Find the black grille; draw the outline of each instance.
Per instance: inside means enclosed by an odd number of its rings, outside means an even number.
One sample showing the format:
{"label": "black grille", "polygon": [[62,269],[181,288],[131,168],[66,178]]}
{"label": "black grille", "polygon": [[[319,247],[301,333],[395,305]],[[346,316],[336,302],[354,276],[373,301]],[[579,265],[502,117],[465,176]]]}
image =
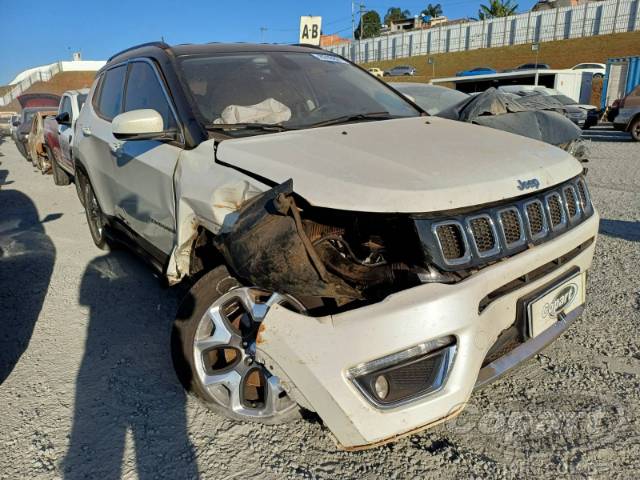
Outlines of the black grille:
{"label": "black grille", "polygon": [[441,245],[444,258],[448,260],[455,260],[464,257],[465,253],[465,248],[464,241],[460,227],[454,224],[448,224],[444,225],[437,226],[437,234]]}
{"label": "black grille", "polygon": [[472,219],[469,223],[473,234],[473,236],[476,246],[479,252],[484,253],[493,250],[496,246],[496,240],[494,237],[493,231],[489,219],[485,217]]}
{"label": "black grille", "polygon": [[544,228],[544,213],[540,203],[536,202],[527,205],[526,207],[530,229],[531,234],[534,236],[538,235],[543,232]]}
{"label": "black grille", "polygon": [[576,199],[575,195],[575,191],[573,187],[565,187],[564,191],[568,213],[570,218],[574,218],[578,213]]}
{"label": "black grille", "polygon": [[563,223],[564,216],[561,202],[559,197],[556,193],[548,197],[547,202],[549,209],[550,216],[551,222],[552,227],[556,227]]}
{"label": "black grille", "polygon": [[517,253],[531,246],[545,242],[575,227],[593,214],[593,208],[585,181],[581,175],[558,186],[524,196],[514,200],[460,213],[455,213],[448,217],[426,218],[418,215],[414,220],[428,261],[446,271],[457,271],[472,267],[480,267],[488,263]]}
{"label": "black grille", "polygon": [[505,210],[500,213],[502,225],[506,242],[509,245],[517,242],[522,236],[521,225],[518,216],[517,212],[514,210]]}

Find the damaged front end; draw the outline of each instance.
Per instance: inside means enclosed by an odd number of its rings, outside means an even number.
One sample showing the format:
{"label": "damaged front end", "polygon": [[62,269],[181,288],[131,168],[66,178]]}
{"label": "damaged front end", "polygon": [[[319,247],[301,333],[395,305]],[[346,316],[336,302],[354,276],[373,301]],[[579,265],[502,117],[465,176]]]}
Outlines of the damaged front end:
{"label": "damaged front end", "polygon": [[414,227],[409,216],[344,212],[311,207],[293,193],[293,182],[290,180],[252,199],[233,215],[235,221],[224,227],[214,241],[230,269],[247,284],[292,295],[310,307],[310,311],[320,314],[338,310],[350,304],[360,305],[380,300],[391,293],[434,280],[444,283],[455,281],[455,277],[423,268],[424,261]]}

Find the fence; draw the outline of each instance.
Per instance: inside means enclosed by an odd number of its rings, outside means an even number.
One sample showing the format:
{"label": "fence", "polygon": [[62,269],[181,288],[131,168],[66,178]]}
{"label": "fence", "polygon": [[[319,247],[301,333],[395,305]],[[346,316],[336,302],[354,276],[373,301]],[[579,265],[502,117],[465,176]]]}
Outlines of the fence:
{"label": "fence", "polygon": [[360,41],[344,43],[325,48],[357,62],[366,62],[396,59],[420,55],[426,55],[550,41],[640,30],[640,0],[606,0],[608,1],[589,2],[578,6],[544,10],[482,21],[473,21],[452,25],[385,35]]}
{"label": "fence", "polygon": [[28,89],[32,84],[39,82],[45,82],[50,80],[51,78],[62,70],[60,62],[51,65],[45,70],[40,70],[33,73],[16,84],[12,86],[10,91],[0,98],[0,106],[5,106],[12,102],[16,98]]}

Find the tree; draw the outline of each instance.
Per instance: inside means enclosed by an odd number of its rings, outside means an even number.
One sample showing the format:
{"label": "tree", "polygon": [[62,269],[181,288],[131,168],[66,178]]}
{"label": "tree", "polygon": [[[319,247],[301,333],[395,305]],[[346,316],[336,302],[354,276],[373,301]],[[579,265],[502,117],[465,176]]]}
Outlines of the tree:
{"label": "tree", "polygon": [[517,12],[518,4],[513,3],[513,0],[489,0],[489,5],[481,5],[478,14],[478,19],[483,20],[498,17],[504,17],[513,15]]}
{"label": "tree", "polygon": [[433,4],[429,3],[426,8],[422,10],[421,15],[429,17],[434,18],[441,16],[443,14],[443,10],[441,4]]}
{"label": "tree", "polygon": [[362,28],[362,39],[374,37],[379,35],[381,28],[381,20],[379,15],[376,11],[372,10],[363,14],[354,33],[354,37],[357,39],[360,39],[361,26]]}
{"label": "tree", "polygon": [[393,21],[399,21],[404,20],[411,16],[411,12],[408,10],[403,10],[398,7],[392,7],[388,9],[388,10],[384,18],[385,25],[389,25]]}

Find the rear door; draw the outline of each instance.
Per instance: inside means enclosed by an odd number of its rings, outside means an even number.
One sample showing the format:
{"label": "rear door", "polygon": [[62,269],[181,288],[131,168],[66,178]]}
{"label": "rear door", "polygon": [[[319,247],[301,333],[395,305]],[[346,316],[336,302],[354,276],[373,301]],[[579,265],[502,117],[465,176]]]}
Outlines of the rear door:
{"label": "rear door", "polygon": [[[148,245],[142,244],[153,254],[153,246],[167,256],[173,248],[175,237],[175,205],[173,175],[182,147],[180,141],[172,142],[152,140],[133,140],[118,142],[117,148],[113,150],[115,193],[115,211]],[[163,81],[155,65],[149,59],[132,60],[129,65],[124,98],[123,112],[141,109],[154,109],[163,117],[165,131],[178,131],[177,117]]]}

